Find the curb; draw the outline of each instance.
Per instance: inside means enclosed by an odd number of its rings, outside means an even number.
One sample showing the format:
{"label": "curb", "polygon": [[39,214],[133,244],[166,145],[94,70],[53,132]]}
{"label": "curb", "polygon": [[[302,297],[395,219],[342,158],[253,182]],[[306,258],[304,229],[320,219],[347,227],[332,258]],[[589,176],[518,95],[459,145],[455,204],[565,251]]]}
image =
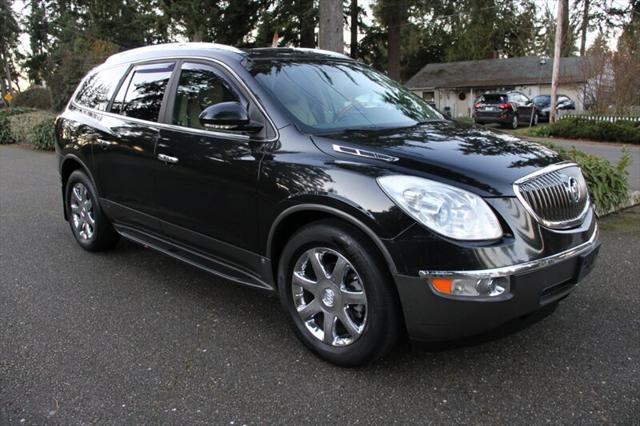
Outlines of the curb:
{"label": "curb", "polygon": [[640,205],[640,191],[630,191],[629,196],[627,201],[614,208],[602,213],[597,216],[603,217],[625,209],[639,205]]}

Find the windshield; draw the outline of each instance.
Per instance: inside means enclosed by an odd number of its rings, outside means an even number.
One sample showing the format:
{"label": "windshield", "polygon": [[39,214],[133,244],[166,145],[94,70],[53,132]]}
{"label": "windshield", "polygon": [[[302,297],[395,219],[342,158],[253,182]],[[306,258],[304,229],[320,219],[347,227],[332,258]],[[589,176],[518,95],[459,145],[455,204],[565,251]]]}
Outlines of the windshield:
{"label": "windshield", "polygon": [[412,126],[422,122],[434,120],[443,120],[442,115],[417,96],[385,76],[367,67],[357,63],[341,61],[305,62],[283,62],[255,63],[251,71],[256,79],[288,112],[303,131],[310,133],[327,133],[352,129],[380,129]]}
{"label": "windshield", "polygon": [[533,99],[533,103],[538,106],[546,106],[550,104],[550,96],[546,95],[540,95],[542,96],[537,96]]}

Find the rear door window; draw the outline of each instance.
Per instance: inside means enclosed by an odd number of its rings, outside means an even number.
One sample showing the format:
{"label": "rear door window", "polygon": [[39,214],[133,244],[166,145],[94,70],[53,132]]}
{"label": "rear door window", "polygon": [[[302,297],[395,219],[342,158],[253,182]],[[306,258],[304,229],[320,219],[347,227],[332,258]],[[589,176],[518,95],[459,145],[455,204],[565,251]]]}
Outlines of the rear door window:
{"label": "rear door window", "polygon": [[175,65],[174,61],[169,63],[160,63],[140,65],[134,67],[127,78],[122,85],[112,105],[111,112],[130,117],[148,121],[156,122],[158,119],[163,99],[167,86]]}
{"label": "rear door window", "polygon": [[75,101],[79,104],[86,107],[96,109],[101,111],[105,111],[114,93],[119,82],[122,78],[128,67],[129,66],[125,64],[98,71],[89,76],[76,96]]}

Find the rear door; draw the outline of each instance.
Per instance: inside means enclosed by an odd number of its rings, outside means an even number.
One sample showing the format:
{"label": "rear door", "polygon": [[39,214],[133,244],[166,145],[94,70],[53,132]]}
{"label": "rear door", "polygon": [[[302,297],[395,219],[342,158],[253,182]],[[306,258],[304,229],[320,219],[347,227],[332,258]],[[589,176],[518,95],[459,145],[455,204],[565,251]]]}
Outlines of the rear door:
{"label": "rear door", "polygon": [[103,207],[115,221],[158,232],[161,226],[151,217],[157,215],[157,209],[153,203],[153,196],[156,189],[155,176],[160,165],[155,155],[156,145],[160,131],[158,122],[167,86],[175,66],[175,61],[164,61],[155,63],[137,64],[131,67],[126,78],[122,81],[110,108],[111,113],[103,120],[108,133],[98,141],[94,150],[94,160],[102,189]]}

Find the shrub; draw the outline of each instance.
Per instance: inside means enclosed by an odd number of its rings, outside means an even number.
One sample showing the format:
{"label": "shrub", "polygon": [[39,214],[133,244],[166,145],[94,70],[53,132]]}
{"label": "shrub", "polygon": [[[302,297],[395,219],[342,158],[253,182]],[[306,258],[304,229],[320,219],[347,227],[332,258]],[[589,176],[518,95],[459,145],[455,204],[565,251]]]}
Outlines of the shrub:
{"label": "shrub", "polygon": [[9,119],[4,115],[0,115],[0,144],[4,145],[5,144],[11,144],[15,142],[12,136],[10,128]]}
{"label": "shrub", "polygon": [[56,116],[52,113],[47,111],[42,111],[32,110],[34,111],[27,112],[17,115],[13,115],[8,118],[9,122],[9,126],[12,137],[13,140],[18,143],[22,143],[26,142],[31,143],[31,132],[35,126],[46,120],[52,119]]}
{"label": "shrub", "polygon": [[53,150],[55,146],[55,118],[48,118],[37,124],[32,128],[29,139],[30,143],[37,149],[42,150]]}
{"label": "shrub", "polygon": [[13,103],[14,107],[28,107],[45,110],[51,109],[51,95],[48,89],[41,87],[33,87],[22,92],[17,95]]}
{"label": "shrub", "polygon": [[640,127],[639,123],[628,121],[620,121],[613,123],[602,121],[594,121],[578,118],[566,118],[548,126],[549,136],[553,136],[574,139],[588,139],[602,141],[619,142],[640,144]]}
{"label": "shrub", "polygon": [[23,113],[35,111],[35,109],[33,108],[21,107],[12,107],[10,108],[0,108],[0,117],[9,117],[14,115],[23,114]]}
{"label": "shrub", "polygon": [[617,164],[613,164],[605,159],[577,150],[574,146],[570,149],[566,149],[550,143],[544,145],[546,145],[557,152],[565,159],[579,164],[582,170],[590,190],[591,197],[596,207],[596,211],[600,214],[606,213],[618,207],[628,201],[629,196],[628,173],[627,169],[632,161],[630,152],[626,149],[623,149],[623,155]]}

